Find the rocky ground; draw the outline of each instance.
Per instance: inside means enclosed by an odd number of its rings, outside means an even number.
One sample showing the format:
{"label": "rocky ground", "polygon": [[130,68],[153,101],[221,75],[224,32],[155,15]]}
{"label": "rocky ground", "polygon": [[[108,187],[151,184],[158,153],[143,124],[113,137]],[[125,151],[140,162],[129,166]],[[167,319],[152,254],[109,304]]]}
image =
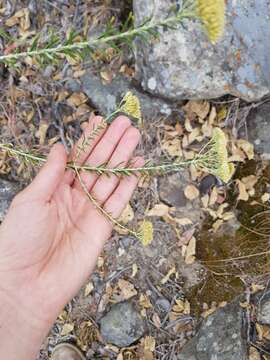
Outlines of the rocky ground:
{"label": "rocky ground", "polygon": [[[86,354],[87,359],[172,359],[191,360],[268,359],[270,352],[270,292],[267,280],[269,269],[269,242],[268,217],[270,190],[269,101],[257,99],[269,94],[262,78],[251,91],[240,87],[230,93],[252,101],[248,103],[235,97],[227,96],[211,101],[182,101],[183,96],[194,96],[194,88],[181,94],[176,90],[177,98],[164,95],[162,85],[166,76],[164,68],[142,64],[137,51],[135,59],[125,47],[117,50],[112,48],[96,53],[83,64],[65,60],[60,64],[47,64],[42,67],[30,63],[14,68],[0,67],[0,142],[11,142],[22,147],[46,154],[51,145],[60,139],[68,149],[74,144],[92,112],[107,114],[111,112],[127,90],[131,90],[141,99],[144,121],[136,124],[142,132],[142,142],[137,152],[152,161],[173,161],[179,157],[192,160],[195,153],[211,135],[214,127],[222,127],[229,138],[230,159],[236,163],[236,172],[231,182],[225,185],[213,176],[196,171],[192,166],[177,174],[157,177],[141,182],[133,199],[121,218],[122,223],[135,228],[145,217],[153,223],[155,231],[154,242],[145,248],[134,238],[116,228],[99,261],[95,271],[85,286],[60,315],[44,344],[38,359],[48,360],[55,344],[64,341],[76,343]],[[90,37],[102,31],[106,22],[114,15],[118,27],[131,9],[130,2],[89,0],[79,1],[0,1],[0,27],[13,37],[12,41],[0,36],[0,50],[7,52],[17,47],[15,39],[31,37],[40,31],[45,37],[49,27],[63,35],[72,27]],[[30,181],[34,173],[32,168],[15,160],[0,152],[0,217],[2,221],[13,196]],[[207,94],[210,78],[199,91],[201,98],[213,97],[212,91]],[[140,21],[141,1],[135,1],[135,13]],[[153,51],[160,66],[164,66],[164,59],[160,59],[160,49]],[[185,88],[190,73],[197,73],[193,66],[192,71],[186,70]],[[217,88],[211,90],[217,95],[223,95],[225,91]],[[152,69],[158,70],[163,77],[158,79]],[[149,49],[145,48],[143,52],[147,60]],[[241,80],[243,72],[236,67]],[[220,79],[215,77],[215,85],[220,83]],[[219,68],[215,67],[215,73],[220,74]],[[247,64],[254,59],[250,55]]]}

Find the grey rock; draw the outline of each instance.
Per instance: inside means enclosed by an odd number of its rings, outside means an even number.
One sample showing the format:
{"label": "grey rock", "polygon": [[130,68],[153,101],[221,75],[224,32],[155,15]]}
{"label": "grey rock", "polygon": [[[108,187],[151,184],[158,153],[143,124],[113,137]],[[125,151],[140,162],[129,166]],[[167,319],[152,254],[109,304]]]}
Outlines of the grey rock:
{"label": "grey rock", "polygon": [[3,221],[6,214],[12,201],[16,194],[20,191],[20,187],[19,184],[5,180],[0,178],[0,221]]}
{"label": "grey rock", "polygon": [[199,223],[202,215],[200,201],[201,200],[197,199],[191,201],[186,198],[184,194],[184,191],[187,185],[190,185],[191,181],[190,176],[188,170],[184,170],[180,172],[159,178],[159,192],[160,200],[165,203],[176,208],[176,214],[177,218],[188,218],[193,221],[194,224]]}
{"label": "grey rock", "polygon": [[270,102],[268,102],[263,104],[257,108],[251,111],[249,115],[247,120],[248,126],[248,133],[249,139],[254,145],[257,152],[261,155],[262,159],[266,160],[270,160],[270,140],[269,142],[270,126],[269,118],[270,110]]}
{"label": "grey rock", "polygon": [[159,311],[160,312],[166,313],[170,310],[171,306],[170,302],[165,298],[159,298],[157,299],[155,304],[157,308]]}
{"label": "grey rock", "polygon": [[135,239],[131,237],[127,237],[129,236],[125,237],[124,237],[120,239],[120,244],[121,244],[123,248],[127,249],[133,244],[134,244]]}
{"label": "grey rock", "polygon": [[65,87],[68,91],[73,92],[78,92],[82,91],[81,86],[81,84],[79,80],[77,80],[69,78],[65,82]]}
{"label": "grey rock", "polygon": [[[171,100],[216,98],[227,94],[231,94],[249,101],[254,101],[270,94],[270,28],[269,24],[270,18],[270,1],[242,0],[237,1],[229,0],[227,4],[228,13],[227,18],[226,35],[215,45],[211,44],[199,22],[190,20],[176,30],[163,29],[159,42],[155,40],[148,44],[138,39],[136,43],[136,75],[145,90],[151,93]],[[152,17],[155,21],[167,17],[174,2],[166,0],[134,0],[133,4],[136,24],[140,24],[145,20]]]}
{"label": "grey rock", "polygon": [[199,189],[201,194],[203,195],[208,194],[210,193],[212,188],[216,185],[218,185],[218,179],[214,175],[208,174],[210,175],[206,175],[200,182]]}
{"label": "grey rock", "polygon": [[92,105],[100,111],[104,116],[111,114],[116,108],[123,96],[129,91],[131,91],[140,99],[143,115],[145,119],[151,119],[159,115],[168,116],[172,114],[172,106],[169,102],[154,98],[137,90],[133,84],[123,76],[118,76],[109,84],[103,84],[99,76],[96,76],[90,72],[80,78],[80,82],[78,81],[70,80],[66,82],[66,87],[72,91],[83,91],[88,97]]}
{"label": "grey rock", "polygon": [[166,176],[159,178],[159,193],[161,201],[162,201],[171,206],[178,207],[185,207],[187,203],[187,200],[184,194],[184,190],[189,182],[188,172],[187,174],[186,171],[181,171],[181,172]]}
{"label": "grey rock", "polygon": [[257,318],[258,322],[264,325],[270,325],[270,292],[269,290],[265,293],[261,294],[261,296],[258,302],[257,309]]}
{"label": "grey rock", "polygon": [[102,318],[100,322],[100,326],[101,334],[103,338],[107,343],[111,343],[119,347],[125,347],[130,345],[142,337],[145,331],[145,326],[143,321],[139,314],[134,307],[130,302],[124,302],[113,305],[108,313]]}
{"label": "grey rock", "polygon": [[184,347],[178,357],[179,360],[247,360],[247,347],[245,339],[242,337],[243,325],[243,310],[239,304],[239,298],[236,301],[223,308],[221,308],[204,320],[198,332]]}
{"label": "grey rock", "polygon": [[43,76],[47,78],[51,78],[54,70],[54,67],[52,65],[48,65],[48,67],[47,65],[43,72]]}

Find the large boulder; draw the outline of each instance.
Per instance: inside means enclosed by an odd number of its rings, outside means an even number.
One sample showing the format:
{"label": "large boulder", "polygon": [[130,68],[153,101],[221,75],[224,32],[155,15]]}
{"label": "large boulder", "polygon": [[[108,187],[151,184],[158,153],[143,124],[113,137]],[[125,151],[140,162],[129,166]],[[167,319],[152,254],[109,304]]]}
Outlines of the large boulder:
{"label": "large boulder", "polygon": [[[222,40],[215,45],[211,44],[198,21],[185,21],[185,26],[179,26],[177,30],[163,29],[159,40],[155,40],[149,43],[137,40],[136,51],[136,74],[144,89],[151,93],[171,100],[216,98],[227,94],[231,94],[249,101],[255,101],[270,94],[270,8],[270,1],[242,0],[227,0],[227,20],[226,33]],[[137,26],[145,20],[152,17],[156,21],[169,15],[172,5],[172,1],[164,0],[134,0],[134,12]]]}
{"label": "large boulder", "polygon": [[134,84],[124,77],[119,75],[108,84],[103,83],[100,77],[88,72],[82,76],[79,81],[73,79],[66,82],[66,87],[69,91],[78,92],[82,91],[87,95],[92,105],[101,112],[102,115],[108,115],[115,111],[116,108],[120,101],[127,92],[130,91],[139,98],[144,119],[152,119],[160,115],[167,117],[171,115],[174,107],[167,101],[161,99],[155,98],[152,96],[142,92],[135,88]]}
{"label": "large boulder", "polygon": [[247,360],[247,343],[243,336],[245,333],[243,323],[244,312],[239,303],[239,297],[237,300],[223,308],[218,309],[218,310],[203,321],[199,330],[195,337],[187,343],[179,355],[177,360]]}

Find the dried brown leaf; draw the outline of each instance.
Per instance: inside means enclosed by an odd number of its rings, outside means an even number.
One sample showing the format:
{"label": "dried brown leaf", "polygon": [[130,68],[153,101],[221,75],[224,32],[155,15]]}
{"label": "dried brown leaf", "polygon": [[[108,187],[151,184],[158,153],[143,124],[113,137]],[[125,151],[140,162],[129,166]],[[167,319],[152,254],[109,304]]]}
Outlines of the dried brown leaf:
{"label": "dried brown leaf", "polygon": [[65,336],[71,333],[74,329],[74,324],[66,323],[68,324],[64,324],[64,326],[62,328],[61,332],[61,336]]}
{"label": "dried brown leaf", "polygon": [[185,121],[185,125],[184,125],[187,132],[192,133],[193,129],[192,124],[191,126],[191,122],[189,118],[186,118]]}
{"label": "dried brown leaf", "polygon": [[152,352],[155,350],[156,341],[154,337],[150,336],[146,336],[144,340],[144,347],[145,351],[146,349]]}
{"label": "dried brown leaf", "polygon": [[254,294],[265,289],[265,286],[263,285],[252,283],[251,286],[251,290],[252,294]]}
{"label": "dried brown leaf", "polygon": [[202,204],[205,209],[209,206],[209,201],[210,199],[208,194],[205,195],[201,197]]}
{"label": "dried brown leaf", "polygon": [[217,201],[218,197],[218,191],[216,185],[212,190],[210,196],[209,202],[209,206],[213,206]]}
{"label": "dried brown leaf", "polygon": [[201,316],[204,318],[206,318],[212,314],[216,311],[216,307],[212,307],[202,313]]}
{"label": "dried brown leaf", "polygon": [[235,214],[232,212],[228,211],[228,212],[223,213],[221,217],[222,220],[227,221],[231,220],[231,219],[235,218]]}
{"label": "dried brown leaf", "polygon": [[200,120],[204,120],[207,116],[209,114],[210,108],[210,103],[207,101],[197,101],[191,100],[185,105],[184,109],[186,112],[189,118],[193,119],[193,114],[196,114],[199,118]]}
{"label": "dried brown leaf", "polygon": [[134,278],[138,272],[138,266],[135,262],[132,266],[132,272],[131,277]]}
{"label": "dried brown leaf", "polygon": [[219,220],[215,221],[213,225],[212,226],[212,227],[215,233],[216,232],[217,232],[220,227],[221,227],[224,222],[225,221],[221,219],[217,219]]}
{"label": "dried brown leaf", "polygon": [[160,330],[161,325],[161,321],[160,318],[156,312],[153,314],[153,315],[152,319],[154,324],[158,330],[159,328]]}
{"label": "dried brown leaf", "polygon": [[249,175],[251,176],[244,177],[240,180],[245,184],[246,190],[252,190],[258,181],[258,178],[254,175]]}
{"label": "dried brown leaf", "polygon": [[84,296],[86,297],[93,291],[94,287],[93,283],[91,282],[89,282],[85,287]]}
{"label": "dried brown leaf", "polygon": [[257,349],[256,349],[253,347],[250,348],[249,360],[261,360],[261,358],[260,354]]}
{"label": "dried brown leaf", "polygon": [[139,302],[140,306],[146,309],[148,309],[152,308],[152,305],[147,295],[143,294],[140,294]]}
{"label": "dried brown leaf", "polygon": [[39,144],[42,145],[44,145],[46,139],[47,131],[49,127],[49,124],[47,122],[41,121],[39,127],[38,131],[36,132],[36,136],[39,140]]}
{"label": "dried brown leaf", "polygon": [[209,119],[208,120],[210,125],[213,125],[215,121],[215,120],[217,117],[217,112],[215,106],[212,106],[209,116]]}
{"label": "dried brown leaf", "polygon": [[191,164],[189,168],[190,173],[191,177],[191,180],[194,181],[195,181],[201,176],[201,172],[198,170],[194,164]]}
{"label": "dried brown leaf", "polygon": [[147,212],[147,216],[156,216],[161,217],[169,215],[169,210],[170,208],[166,205],[162,203],[158,204],[157,204],[151,209]]}
{"label": "dried brown leaf", "polygon": [[100,75],[102,79],[106,84],[110,84],[112,81],[114,77],[114,75],[112,71],[108,70],[103,70],[105,71],[101,71],[100,74]]}
{"label": "dried brown leaf", "polygon": [[237,178],[236,183],[238,187],[239,194],[237,200],[248,201],[249,197],[249,195],[246,189],[246,188],[245,184],[240,180],[238,179]]}
{"label": "dried brown leaf", "polygon": [[198,189],[193,185],[188,185],[184,190],[185,197],[189,200],[194,200],[199,197],[200,194]]}
{"label": "dried brown leaf", "polygon": [[164,142],[161,147],[162,147],[163,150],[167,152],[169,156],[174,157],[180,157],[182,156],[182,152],[181,143],[180,139],[176,138],[169,140]]}
{"label": "dried brown leaf", "polygon": [[178,243],[179,246],[186,245],[188,244],[195,232],[195,228],[196,227],[192,228],[186,231],[182,234],[180,239]]}
{"label": "dried brown leaf", "polygon": [[201,130],[204,136],[204,137],[208,137],[208,138],[212,137],[213,131],[213,127],[208,123],[210,122],[205,122],[202,126]]}
{"label": "dried brown leaf", "polygon": [[237,142],[238,147],[242,150],[243,150],[246,155],[249,161],[250,160],[254,159],[254,145],[247,141],[243,139],[239,139]]}
{"label": "dried brown leaf", "polygon": [[27,8],[23,8],[19,10],[14,14],[14,15],[6,20],[5,25],[9,27],[13,27],[15,25],[19,24],[22,32],[25,32],[30,29],[30,24],[31,26],[30,20],[30,16],[29,9]]}
{"label": "dried brown leaf", "polygon": [[264,193],[261,197],[262,202],[265,203],[269,201],[270,199],[270,193]]}
{"label": "dried brown leaf", "polygon": [[224,203],[220,205],[216,213],[217,215],[217,217],[222,218],[225,210],[229,205],[228,203]]}
{"label": "dried brown leaf", "polygon": [[83,104],[88,100],[87,96],[83,93],[73,93],[67,100],[67,102],[70,106],[77,107]]}
{"label": "dried brown leaf", "polygon": [[123,279],[119,279],[117,286],[120,291],[120,293],[118,293],[118,289],[114,297],[115,297],[117,301],[122,301],[127,300],[137,295],[137,291],[132,283],[129,282]]}
{"label": "dried brown leaf", "polygon": [[189,225],[193,224],[192,220],[188,218],[173,218],[174,222],[176,222],[178,225],[183,226]]}
{"label": "dried brown leaf", "polygon": [[176,305],[173,306],[172,310],[177,313],[183,313],[185,309],[185,303],[184,301],[180,299],[176,299],[176,301],[175,299]]}
{"label": "dried brown leaf", "polygon": [[130,204],[128,204],[122,213],[119,219],[118,220],[120,223],[125,225],[127,224],[134,219],[134,212]]}
{"label": "dried brown leaf", "polygon": [[186,248],[185,255],[185,262],[186,264],[190,264],[194,263],[195,259],[196,251],[196,238],[193,236],[189,242],[189,243]]}

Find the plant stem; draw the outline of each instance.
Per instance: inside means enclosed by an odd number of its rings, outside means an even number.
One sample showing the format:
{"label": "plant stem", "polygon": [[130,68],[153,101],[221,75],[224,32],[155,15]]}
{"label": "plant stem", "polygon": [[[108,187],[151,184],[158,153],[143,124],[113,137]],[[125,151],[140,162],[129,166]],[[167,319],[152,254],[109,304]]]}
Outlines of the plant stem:
{"label": "plant stem", "polygon": [[31,57],[55,53],[62,53],[68,50],[78,50],[83,49],[89,47],[95,47],[96,45],[100,45],[120,40],[131,37],[135,37],[143,33],[147,33],[154,29],[158,27],[164,26],[168,26],[172,24],[178,24],[182,19],[187,18],[194,17],[194,12],[190,11],[189,9],[183,8],[177,15],[157,22],[153,22],[151,21],[146,24],[130,30],[117,34],[105,37],[98,38],[93,40],[80,42],[72,44],[55,46],[57,47],[39,49],[30,51],[26,51],[19,53],[13,53],[5,55],[0,56],[0,62],[2,62],[10,60],[14,60],[30,56]]}
{"label": "plant stem", "polygon": [[101,214],[106,218],[113,224],[121,228],[122,230],[127,231],[128,231],[129,234],[134,236],[137,238],[139,237],[138,233],[130,229],[123,225],[119,222],[99,204],[97,200],[91,195],[82,179],[78,170],[79,168],[75,165],[75,169],[76,174],[84,192],[88,198]]}
{"label": "plant stem", "polygon": [[[81,166],[76,165],[74,162],[67,164],[67,168],[74,170],[76,173],[76,169],[84,171],[95,172],[99,174],[123,175],[130,175],[134,173],[161,173],[176,172],[193,164],[202,163],[202,158],[198,156],[191,160],[184,160],[180,162],[156,165],[147,165],[143,167],[134,168],[132,167],[123,168],[119,167],[115,168],[108,168],[105,166],[101,166],[97,167],[85,165]],[[18,157],[23,157],[26,161],[31,162],[45,163],[47,158],[40,156],[31,154],[18,149],[16,149],[5,144],[0,144],[0,148]]]}
{"label": "plant stem", "polygon": [[21,150],[13,148],[14,147],[10,144],[0,144],[0,148],[14,155],[25,158],[27,161],[31,161],[44,163],[48,160],[46,158],[38,155],[34,155],[30,153],[27,153]]}
{"label": "plant stem", "polygon": [[[116,175],[137,173],[167,173],[173,171],[179,171],[179,169],[182,169],[192,164],[196,163],[196,159],[192,159],[194,160],[188,160],[176,163],[165,164],[155,165],[151,165],[142,167],[132,168],[134,167],[120,168],[112,168],[100,167],[82,166],[78,168],[81,170],[92,172],[97,172],[101,174],[112,174]],[[69,164],[68,163],[68,167],[73,169],[75,165]]]}

